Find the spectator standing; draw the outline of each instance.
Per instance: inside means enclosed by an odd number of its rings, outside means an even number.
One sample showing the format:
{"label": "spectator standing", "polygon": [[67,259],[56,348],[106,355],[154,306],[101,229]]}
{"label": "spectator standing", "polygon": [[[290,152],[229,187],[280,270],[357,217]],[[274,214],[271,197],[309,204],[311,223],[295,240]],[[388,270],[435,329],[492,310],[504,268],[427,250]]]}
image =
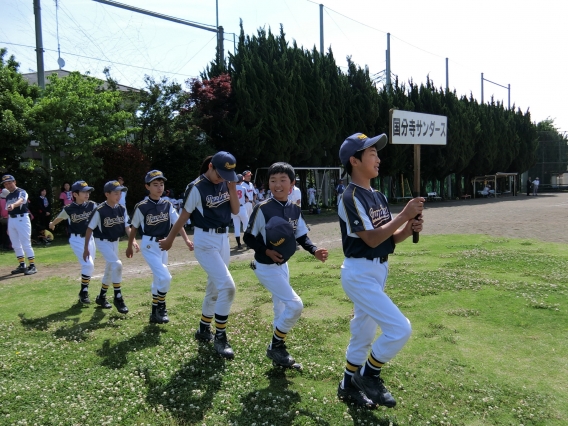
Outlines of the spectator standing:
{"label": "spectator standing", "polygon": [[527,182],[527,196],[530,196],[530,192],[532,184],[531,179],[531,177],[528,177]]}
{"label": "spectator standing", "polygon": [[61,208],[63,208],[72,203],[73,201],[72,193],[70,189],[70,184],[69,182],[65,182],[62,187],[61,190],[61,194],[60,192],[59,198],[61,202]]}
{"label": "spectator standing", "polygon": [[533,195],[533,196],[537,196],[538,194],[538,190],[540,182],[538,177],[536,177],[535,180],[532,181]]}
{"label": "spectator standing", "polygon": [[46,195],[48,191],[44,188],[40,190],[40,194],[36,202],[37,204],[36,209],[37,215],[36,220],[37,224],[45,229],[49,228],[49,224],[51,217],[51,205]]}
{"label": "spectator standing", "polygon": [[10,192],[4,188],[0,194],[0,242],[2,249],[7,250],[11,250],[11,245],[7,231],[7,227],[9,214],[6,208],[6,197]]}

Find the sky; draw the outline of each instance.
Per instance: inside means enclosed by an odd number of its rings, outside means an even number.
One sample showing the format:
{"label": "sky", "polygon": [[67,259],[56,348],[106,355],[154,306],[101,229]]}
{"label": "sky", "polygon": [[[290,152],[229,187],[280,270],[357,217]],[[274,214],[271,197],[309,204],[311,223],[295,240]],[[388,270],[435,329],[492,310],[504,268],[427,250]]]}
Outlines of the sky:
{"label": "sky", "polygon": [[[568,39],[568,26],[564,22],[568,13],[568,1],[556,0],[401,0],[388,2],[379,0],[323,0],[324,47],[332,50],[339,67],[345,70],[347,55],[361,67],[368,66],[371,76],[386,69],[387,33],[390,33],[391,71],[402,82],[424,83],[429,76],[436,86],[446,88],[446,58],[448,58],[448,87],[459,95],[472,96],[480,102],[483,72],[484,101],[488,102],[492,96],[507,107],[509,84],[511,106],[530,112],[532,121],[537,122],[551,118],[560,132],[568,131],[568,85],[565,80],[568,69],[568,56],[564,50]],[[181,82],[198,76],[215,56],[216,33],[159,19],[88,0],[41,0],[45,70],[58,69],[58,43],[66,70],[85,72],[101,77],[104,68],[109,66],[112,76],[124,85],[142,89],[146,75],[159,79],[164,77]],[[246,35],[254,35],[260,27],[278,33],[282,24],[288,41],[310,50],[320,45],[320,3],[306,0],[160,0],[121,0],[127,5],[211,26],[218,21],[225,31],[225,51],[233,51],[233,32],[238,37],[240,19]],[[21,73],[37,71],[33,0],[0,0],[0,47],[6,47],[21,65]]]}

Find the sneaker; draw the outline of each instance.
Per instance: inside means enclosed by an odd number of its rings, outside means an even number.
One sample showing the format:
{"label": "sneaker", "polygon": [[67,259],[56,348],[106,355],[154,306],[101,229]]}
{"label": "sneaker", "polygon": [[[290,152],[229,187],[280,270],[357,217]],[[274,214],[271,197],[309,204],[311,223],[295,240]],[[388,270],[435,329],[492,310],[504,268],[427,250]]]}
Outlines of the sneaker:
{"label": "sneaker", "polygon": [[378,376],[362,376],[359,369],[352,377],[352,384],[370,398],[374,403],[391,408],[395,406],[396,402],[392,395],[384,385],[383,379]]}
{"label": "sneaker", "polygon": [[169,318],[167,314],[167,310],[166,309],[165,304],[159,304],[155,309],[153,308],[150,318],[150,323],[164,324],[169,322]]}
{"label": "sneaker", "polygon": [[218,354],[222,357],[226,359],[234,359],[234,352],[231,347],[228,341],[225,333],[221,333],[223,334],[215,335],[214,340],[214,347]]}
{"label": "sneaker", "polygon": [[286,345],[283,343],[276,344],[272,343],[268,348],[266,354],[268,358],[272,360],[276,364],[282,366],[289,367],[295,365],[295,359],[292,357],[290,355],[286,349]]}
{"label": "sneaker", "polygon": [[24,275],[32,275],[36,273],[37,273],[37,269],[35,265],[36,264],[31,264],[24,273]]}
{"label": "sneaker", "polygon": [[81,291],[79,294],[79,302],[83,304],[89,304],[91,303],[88,292],[86,291]]}
{"label": "sneaker", "polygon": [[341,387],[341,381],[338,386],[337,395],[339,400],[361,407],[365,407],[371,409],[377,408],[377,404],[376,404],[371,400],[361,391],[355,387],[352,386],[344,388]]}
{"label": "sneaker", "polygon": [[117,298],[116,297],[113,299],[113,303],[114,305],[117,309],[119,313],[125,314],[129,312],[129,311],[126,305],[125,304],[123,297]]}
{"label": "sneaker", "polygon": [[95,303],[100,306],[104,309],[110,309],[112,308],[111,304],[107,301],[106,297],[98,295],[96,298]]}
{"label": "sneaker", "polygon": [[208,329],[205,331],[200,331],[200,329],[197,329],[194,336],[196,340],[203,342],[211,342],[214,338],[214,337],[210,329]]}
{"label": "sneaker", "polygon": [[27,270],[25,264],[20,264],[16,269],[11,271],[11,274],[25,273]]}

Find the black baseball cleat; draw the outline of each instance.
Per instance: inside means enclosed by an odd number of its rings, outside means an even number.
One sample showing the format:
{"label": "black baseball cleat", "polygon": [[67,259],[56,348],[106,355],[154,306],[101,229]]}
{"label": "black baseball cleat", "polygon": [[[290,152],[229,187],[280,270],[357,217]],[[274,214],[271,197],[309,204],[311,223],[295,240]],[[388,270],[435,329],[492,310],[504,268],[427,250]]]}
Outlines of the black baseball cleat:
{"label": "black baseball cleat", "polygon": [[207,343],[213,341],[214,337],[210,329],[208,329],[205,331],[200,331],[200,329],[197,329],[194,336],[196,340]]}
{"label": "black baseball cleat", "polygon": [[237,247],[237,249],[241,250],[243,247],[241,243],[239,243]]}
{"label": "black baseball cleat", "polygon": [[79,302],[83,304],[90,304],[91,302],[89,295],[87,291],[81,291],[78,296],[79,298]]}
{"label": "black baseball cleat", "polygon": [[35,265],[36,264],[31,264],[24,273],[24,275],[32,275],[36,273],[37,273],[37,269]]}
{"label": "black baseball cleat", "polygon": [[266,353],[267,357],[273,361],[273,365],[288,368],[301,369],[301,364],[296,363],[295,359],[291,356],[286,349],[286,345],[282,342],[277,344],[273,343],[269,346]]}
{"label": "black baseball cleat", "polygon": [[112,307],[112,305],[107,301],[106,297],[105,297],[98,295],[96,298],[95,303],[100,306],[104,309],[111,309]]}
{"label": "black baseball cleat", "polygon": [[158,308],[153,308],[152,311],[150,318],[150,323],[162,324],[170,322],[169,321],[169,317],[168,317],[166,308],[165,304],[160,304],[156,307]]}
{"label": "black baseball cleat", "polygon": [[28,270],[25,265],[26,264],[20,264],[16,269],[11,271],[11,274],[15,274],[24,273]]}
{"label": "black baseball cleat", "polygon": [[375,403],[379,405],[391,408],[396,405],[396,401],[388,390],[384,385],[383,379],[378,376],[362,376],[359,369],[352,377],[352,385],[362,392]]}
{"label": "black baseball cleat", "polygon": [[116,297],[113,299],[113,303],[114,305],[117,309],[119,313],[125,314],[129,312],[129,311],[126,305],[125,304],[123,297],[117,298]]}
{"label": "black baseball cleat", "polygon": [[214,347],[218,354],[222,357],[226,359],[232,360],[234,357],[234,352],[231,347],[228,341],[225,333],[215,335],[214,340]]}
{"label": "black baseball cleat", "polygon": [[351,404],[361,407],[372,409],[376,409],[377,405],[370,399],[365,395],[365,393],[356,388],[352,386],[344,388],[341,387],[341,381],[338,386],[337,395],[339,400]]}

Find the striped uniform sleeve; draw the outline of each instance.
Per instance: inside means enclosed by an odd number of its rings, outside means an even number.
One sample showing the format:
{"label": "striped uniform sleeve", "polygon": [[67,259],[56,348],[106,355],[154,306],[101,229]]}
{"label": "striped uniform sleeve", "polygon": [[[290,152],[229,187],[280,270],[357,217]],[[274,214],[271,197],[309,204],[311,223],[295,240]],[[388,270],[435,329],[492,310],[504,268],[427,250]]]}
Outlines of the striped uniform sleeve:
{"label": "striped uniform sleeve", "polygon": [[179,218],[179,215],[177,211],[171,202],[170,201],[169,212],[170,222],[170,226],[174,226],[172,225],[175,224]]}
{"label": "striped uniform sleeve", "polygon": [[339,213],[340,218],[346,223],[347,232],[349,236],[359,238],[355,233],[367,230],[373,230],[374,228],[370,218],[367,213],[365,208],[357,197],[357,192],[362,190],[359,188],[354,188],[353,191],[344,191],[340,204]]}
{"label": "striped uniform sleeve", "polygon": [[184,198],[184,202],[183,207],[187,212],[191,214],[195,209],[202,211],[201,202],[201,197],[199,191],[197,187],[193,185],[187,189]]}
{"label": "striped uniform sleeve", "polygon": [[100,214],[98,210],[95,210],[87,227],[93,230],[100,226],[101,221],[100,220]]}
{"label": "striped uniform sleeve", "polygon": [[137,229],[144,224],[144,218],[142,213],[139,208],[139,207],[138,203],[135,208],[134,213],[132,219],[130,223],[133,228]]}
{"label": "striped uniform sleeve", "polygon": [[58,214],[57,218],[59,218],[63,220],[68,220],[70,218],[66,210],[67,209],[62,209],[60,213]]}

